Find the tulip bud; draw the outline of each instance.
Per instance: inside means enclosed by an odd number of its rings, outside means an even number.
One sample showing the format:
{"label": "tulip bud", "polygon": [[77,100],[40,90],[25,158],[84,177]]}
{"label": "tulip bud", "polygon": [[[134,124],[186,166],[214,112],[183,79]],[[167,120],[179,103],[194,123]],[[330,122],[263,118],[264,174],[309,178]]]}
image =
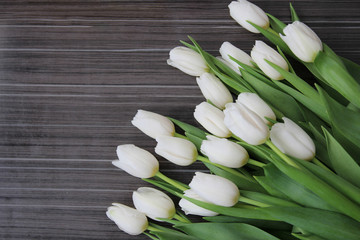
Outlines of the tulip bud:
{"label": "tulip bud", "polygon": [[139,211],[146,214],[150,218],[158,221],[158,218],[163,218],[172,219],[176,212],[174,203],[170,197],[164,193],[156,189],[148,187],[141,187],[134,191],[132,197],[135,208]]}
{"label": "tulip bud", "polygon": [[267,60],[277,65],[287,71],[288,71],[288,64],[280,54],[272,48],[263,42],[258,40],[257,40],[251,52],[251,57],[252,57],[254,61],[263,72],[272,79],[275,80],[281,80],[285,78],[277,71],[264,60]]}
{"label": "tulip bud", "polygon": [[308,134],[301,128],[295,123],[289,119],[283,116],[284,123],[277,123],[273,125],[270,134],[270,138],[274,145],[278,148],[284,153],[290,156],[300,159],[306,160],[310,160],[314,158],[315,154],[315,147],[314,143]]}
{"label": "tulip bud", "polygon": [[295,55],[301,60],[305,62],[313,62],[315,59],[319,51],[322,51],[323,49],[322,41],[320,39],[313,30],[303,23],[298,21],[296,21],[291,24],[287,25],[283,30],[285,36],[279,34],[282,39],[288,46]]}
{"label": "tulip bud", "polygon": [[112,164],[117,167],[120,168],[129,174],[136,177],[141,178],[149,178],[154,176],[159,170],[159,163],[155,157],[151,153],[132,144],[126,144],[124,145],[119,145],[117,148],[117,153],[119,160],[112,161]]}
{"label": "tulip bud", "polygon": [[136,114],[131,122],[132,124],[144,133],[150,137],[154,139],[157,137],[162,135],[173,136],[175,132],[175,128],[173,123],[167,118],[159,114],[147,111],[142,110],[138,110],[137,114]]}
{"label": "tulip bud", "polygon": [[122,204],[117,203],[113,203],[113,206],[108,207],[106,214],[109,219],[115,222],[118,227],[123,231],[131,235],[138,235],[142,233],[147,229],[148,225],[148,221],[145,215],[135,209]]}
{"label": "tulip bud", "polygon": [[205,72],[206,72],[210,71],[206,63],[203,59],[201,55],[195,51],[189,48],[185,47],[176,47],[170,51],[169,55],[169,59],[167,60],[167,64],[176,68],[177,68],[187,74],[193,76],[199,76]]}
{"label": "tulip bud", "polygon": [[178,165],[183,166],[187,166],[191,164],[196,160],[198,153],[195,145],[191,142],[185,139],[174,137],[165,136],[161,136],[157,138],[156,137],[157,145],[155,148],[155,152],[159,155],[165,158],[171,162]]}
{"label": "tulip bud", "polygon": [[269,131],[268,127],[262,119],[255,113],[249,109],[241,103],[228,103],[224,111],[225,116],[224,123],[232,133],[246,142],[253,145],[259,145],[265,143],[269,136]]}
{"label": "tulip bud", "polygon": [[201,146],[201,152],[208,157],[211,162],[215,163],[231,168],[239,168],[243,166],[248,162],[249,156],[246,150],[240,145],[226,139],[214,137],[215,136],[207,136],[207,140],[203,140]]}
{"label": "tulip bud", "polygon": [[264,11],[260,8],[254,4],[245,0],[239,0],[237,1],[233,1],[228,5],[230,12],[230,16],[243,27],[249,31],[255,33],[260,33],[258,30],[249,23],[246,21],[249,21],[263,28],[264,29],[268,29],[269,27],[269,21],[268,17]]}
{"label": "tulip bud", "polygon": [[226,87],[215,75],[208,73],[203,73],[200,77],[196,78],[197,82],[198,85],[201,91],[205,98],[209,100],[216,106],[221,109],[223,109],[224,108],[226,103],[233,102],[233,100],[232,96],[230,92]]}
{"label": "tulip bud", "polygon": [[256,94],[254,93],[244,92],[239,94],[236,103],[240,103],[244,105],[249,109],[257,114],[266,124],[270,123],[265,117],[275,120],[276,120],[276,117],[274,113],[271,108],[267,105],[267,103]]}
{"label": "tulip bud", "polygon": [[240,66],[229,57],[230,56],[234,58],[240,62],[250,66],[253,66],[252,62],[251,64],[252,59],[247,53],[236,47],[229,42],[224,42],[221,46],[219,50],[220,53],[223,59],[229,63],[235,68],[239,68]]}
{"label": "tulip bud", "polygon": [[[219,214],[217,213],[198,206],[195,204],[183,198],[179,201],[179,205],[186,215],[190,215],[207,216],[215,216]],[[207,202],[197,194],[191,189],[187,189],[189,190],[184,191],[184,196],[197,200],[205,202]]]}
{"label": "tulip bud", "polygon": [[222,206],[229,207],[233,206],[237,203],[239,199],[240,193],[236,185],[231,181],[225,178],[216,175],[208,174],[200,172],[196,172],[195,175],[189,185],[192,190],[202,198],[211,203]]}
{"label": "tulip bud", "polygon": [[217,108],[206,102],[202,102],[202,103],[196,106],[194,113],[194,118],[208,131],[214,135],[221,137],[226,137],[224,138],[231,136],[231,133],[224,123],[224,118],[225,116],[223,112]]}

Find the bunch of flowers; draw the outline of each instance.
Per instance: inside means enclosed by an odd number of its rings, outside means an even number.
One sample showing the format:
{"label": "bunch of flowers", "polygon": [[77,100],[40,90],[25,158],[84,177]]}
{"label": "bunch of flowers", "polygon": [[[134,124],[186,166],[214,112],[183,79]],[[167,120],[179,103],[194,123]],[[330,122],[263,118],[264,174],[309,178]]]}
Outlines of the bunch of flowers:
{"label": "bunch of flowers", "polygon": [[[189,36],[191,43],[182,42],[184,46],[171,49],[168,64],[196,78],[197,83],[206,100],[195,107],[194,117],[204,129],[151,112],[139,110],[131,123],[157,142],[155,153],[179,166],[187,166],[197,161],[202,161],[211,173],[196,172],[191,182],[187,184],[171,179],[160,172],[158,159],[149,152],[131,144],[117,146],[117,153],[119,160],[113,161],[113,165],[181,199],[177,210],[171,198],[162,191],[148,187],[141,187],[133,193],[134,208],[117,203],[108,208],[107,216],[116,223],[121,230],[133,235],[144,233],[152,239],[186,240],[205,239],[219,240],[246,239],[339,239],[355,240],[360,238],[360,66],[335,54],[307,25],[303,24],[290,4],[292,23],[287,25],[246,0],[240,0],[229,3],[230,16],[247,30],[264,35],[276,48],[270,46],[262,41],[256,41],[249,55],[228,42],[224,42],[219,50],[221,57],[216,57],[203,50],[197,42]],[[289,58],[303,64],[314,76],[314,82],[303,80],[290,63]],[[202,216],[203,221],[192,222],[187,218],[189,214]],[[165,227],[168,222],[173,228]],[[163,221],[160,225],[153,221]]]}

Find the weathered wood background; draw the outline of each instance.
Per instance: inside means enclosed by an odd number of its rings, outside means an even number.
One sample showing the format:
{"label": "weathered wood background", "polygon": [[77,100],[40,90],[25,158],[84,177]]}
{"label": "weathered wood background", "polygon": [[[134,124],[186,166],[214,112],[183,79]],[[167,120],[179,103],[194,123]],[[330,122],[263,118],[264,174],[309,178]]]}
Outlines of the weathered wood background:
{"label": "weathered wood background", "polygon": [[[116,158],[115,149],[118,144],[132,143],[152,151],[156,143],[131,125],[130,121],[139,108],[153,111],[192,123],[192,113],[194,106],[203,100],[193,77],[188,76],[166,65],[169,50],[191,35],[207,50],[215,54],[223,41],[229,41],[246,51],[251,50],[254,40],[263,37],[245,31],[229,17],[227,6],[231,1],[164,1],[40,0],[29,1],[13,0],[1,0],[0,5],[0,234],[0,239],[146,239],[145,235],[132,237],[121,232],[105,215],[106,207],[114,201],[131,204],[131,192],[145,183],[112,166],[110,161]],[[293,3],[303,21],[310,25],[326,43],[341,55],[360,63],[360,1],[293,0]],[[202,167],[198,164],[185,168],[177,167],[160,158],[162,172],[187,183],[195,170]],[[260,7],[285,21],[289,21],[288,0],[254,1]]]}

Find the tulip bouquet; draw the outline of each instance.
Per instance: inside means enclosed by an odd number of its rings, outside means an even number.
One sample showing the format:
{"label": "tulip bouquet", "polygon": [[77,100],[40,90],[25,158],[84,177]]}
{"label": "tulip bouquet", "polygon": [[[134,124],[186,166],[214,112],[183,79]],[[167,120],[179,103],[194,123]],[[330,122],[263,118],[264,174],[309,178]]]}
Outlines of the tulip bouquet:
{"label": "tulip bouquet", "polygon": [[[226,41],[221,45],[219,57],[212,56],[190,37],[191,43],[183,42],[184,46],[171,49],[168,64],[196,78],[197,83],[206,100],[195,107],[194,116],[201,128],[145,110],[139,110],[131,123],[157,142],[155,153],[179,166],[187,166],[196,161],[202,161],[210,172],[196,172],[191,182],[187,184],[171,179],[160,172],[158,160],[151,153],[131,144],[117,146],[117,153],[119,160],[113,161],[113,165],[171,194],[176,198],[180,198],[178,211],[170,197],[158,189],[143,186],[133,193],[134,208],[117,203],[108,208],[107,215],[122,230],[133,235],[144,233],[152,239],[186,240],[205,239],[219,240],[246,239],[304,239],[308,240],[335,239],[360,240],[360,66],[339,56],[320,40],[316,33],[301,21],[291,5],[292,23],[287,25],[246,0],[240,0],[229,3],[230,16],[246,29],[254,33],[260,33],[277,47],[272,47],[262,41],[256,41],[250,55]],[[295,60],[304,65],[315,77],[305,81],[292,65]],[[193,222],[186,215],[202,215],[202,220]]]}

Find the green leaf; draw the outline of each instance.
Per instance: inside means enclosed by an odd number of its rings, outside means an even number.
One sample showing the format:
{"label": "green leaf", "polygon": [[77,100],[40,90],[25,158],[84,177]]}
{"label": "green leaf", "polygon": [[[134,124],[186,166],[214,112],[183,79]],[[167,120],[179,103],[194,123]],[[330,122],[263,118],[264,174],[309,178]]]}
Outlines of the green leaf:
{"label": "green leaf", "polygon": [[272,164],[268,164],[264,169],[266,178],[271,181],[273,186],[276,186],[276,188],[293,201],[305,206],[322,209],[329,210],[334,209],[331,207],[324,201],[308,189],[301,184],[295,181],[283,173]]}
{"label": "green leaf", "polygon": [[358,221],[360,221],[360,207],[352,201],[347,198],[333,187],[329,185],[319,178],[310,172],[298,169],[287,164],[274,158],[273,162],[277,167],[280,170],[284,173],[289,177],[305,187],[314,193],[318,196],[325,202],[335,209],[353,218]]}
{"label": "green leaf", "polygon": [[275,84],[280,87],[283,91],[287,93],[303,105],[310,110],[317,116],[327,123],[331,123],[330,122],[326,109],[322,103],[323,102],[319,102],[306,96],[292,88],[284,84],[279,81],[275,81]]}
{"label": "green leaf", "polygon": [[344,64],[346,68],[355,80],[360,84],[360,65],[359,65],[348,59],[341,57],[340,58]]}
{"label": "green leaf", "polygon": [[277,189],[273,182],[269,179],[264,176],[254,176],[254,177],[259,183],[270,195],[284,199],[289,199],[287,196]]}
{"label": "green leaf", "polygon": [[151,233],[155,235],[161,240],[200,240],[200,238],[197,238],[193,236],[190,236],[180,232],[175,233],[171,232],[159,232],[151,231]]}
{"label": "green leaf", "polygon": [[[360,153],[360,123],[360,113],[349,109],[343,106],[330,97],[323,89],[317,86],[318,90],[327,110],[331,123],[334,134],[336,138],[346,150],[349,153],[354,157],[358,157]],[[349,141],[343,141],[344,137]]]}
{"label": "green leaf", "polygon": [[198,128],[186,123],[180,121],[169,117],[170,120],[179,127],[186,132],[201,139],[206,139],[206,132]]}
{"label": "green leaf", "polygon": [[194,236],[200,239],[207,240],[211,239],[212,240],[237,240],[241,239],[248,240],[262,240],[266,239],[269,240],[279,240],[279,239],[260,229],[251,225],[246,224],[242,223],[216,223],[207,222],[203,223],[196,223],[178,226],[176,227],[183,231],[192,236]]}
{"label": "green leaf", "polygon": [[360,96],[359,98],[360,90],[360,86],[344,67],[335,59],[323,52],[319,52],[314,62],[314,63],[317,68],[319,72],[329,85],[343,95],[347,99],[356,106],[360,109]]}
{"label": "green leaf", "polygon": [[327,240],[325,239],[320,237],[313,234],[299,234],[293,233],[292,235],[301,240]]}
{"label": "green leaf", "polygon": [[[347,180],[351,183],[359,187],[360,187],[360,167],[354,160],[336,140],[325,128],[324,133],[326,138],[328,153],[331,163],[337,173],[342,177]],[[360,191],[358,196],[360,202]]]}
{"label": "green leaf", "polygon": [[190,141],[195,145],[198,151],[200,151],[202,142],[205,139],[203,139],[192,134],[187,132],[185,132],[185,134]]}
{"label": "green leaf", "polygon": [[311,131],[314,137],[313,140],[315,145],[316,153],[317,158],[321,159],[325,164],[333,169],[328,153],[327,149],[326,142],[325,138],[313,124],[312,126],[312,122],[308,122]]}
{"label": "green leaf", "polygon": [[279,66],[269,61],[265,60],[266,62],[276,70],[290,83],[298,90],[306,96],[308,97],[319,104],[322,104],[321,99],[317,91],[305,81],[299,77],[295,74],[287,71],[282,68]]}
{"label": "green leaf", "polygon": [[298,204],[296,204],[293,202],[289,201],[279,198],[268,195],[267,194],[250,191],[241,191],[241,195],[247,198],[270,205],[277,206],[298,206]]}
{"label": "green leaf", "polygon": [[244,223],[252,225],[256,227],[268,229],[279,230],[290,231],[292,226],[288,224],[283,222],[265,220],[253,219],[226,216],[218,215],[220,216],[207,217],[203,217],[203,219],[210,222],[227,223]]}
{"label": "green leaf", "polygon": [[231,181],[241,189],[246,190],[252,190],[261,192],[265,192],[263,188],[256,182],[255,181],[251,181],[245,176],[242,177],[238,175],[236,175],[221,169],[213,165],[208,163],[204,163],[207,168],[212,172],[217,175],[225,178]]}
{"label": "green leaf", "polygon": [[290,3],[291,18],[293,22],[297,21],[301,21],[300,20],[294,8],[293,7],[292,3]]}
{"label": "green leaf", "polygon": [[[224,63],[215,57],[207,53],[207,54],[212,60],[216,67],[217,67],[223,72],[231,78],[229,79],[234,79],[240,84],[246,87],[249,91],[253,92],[254,90],[240,75],[229,67]],[[231,59],[231,56],[230,57]]]}
{"label": "green leaf", "polygon": [[275,32],[283,34],[283,30],[286,26],[287,25],[280,20],[272,15],[267,13],[267,15],[269,18],[271,27]]}
{"label": "green leaf", "polygon": [[360,223],[355,221],[352,219],[341,214],[329,211],[317,209],[300,207],[269,207],[260,209],[265,213],[266,213],[280,220],[287,222],[304,230],[317,235],[323,238],[330,240],[337,240],[341,239],[352,240],[358,240],[360,235]]}
{"label": "green leaf", "polygon": [[[297,122],[303,121],[304,119],[301,113],[301,108],[293,98],[287,94],[263,82],[250,74],[246,72],[242,72],[244,79],[252,85],[259,95],[263,100],[271,105],[276,109],[286,116]],[[277,116],[278,118],[283,117],[281,116]]]}
{"label": "green leaf", "polygon": [[338,175],[337,175],[332,172],[326,170],[321,167],[316,165],[311,162],[295,159],[295,161],[299,164],[303,166],[310,171],[316,176],[322,180],[330,185],[338,191],[343,194],[355,203],[360,204],[360,189],[354,185],[353,185]]}

